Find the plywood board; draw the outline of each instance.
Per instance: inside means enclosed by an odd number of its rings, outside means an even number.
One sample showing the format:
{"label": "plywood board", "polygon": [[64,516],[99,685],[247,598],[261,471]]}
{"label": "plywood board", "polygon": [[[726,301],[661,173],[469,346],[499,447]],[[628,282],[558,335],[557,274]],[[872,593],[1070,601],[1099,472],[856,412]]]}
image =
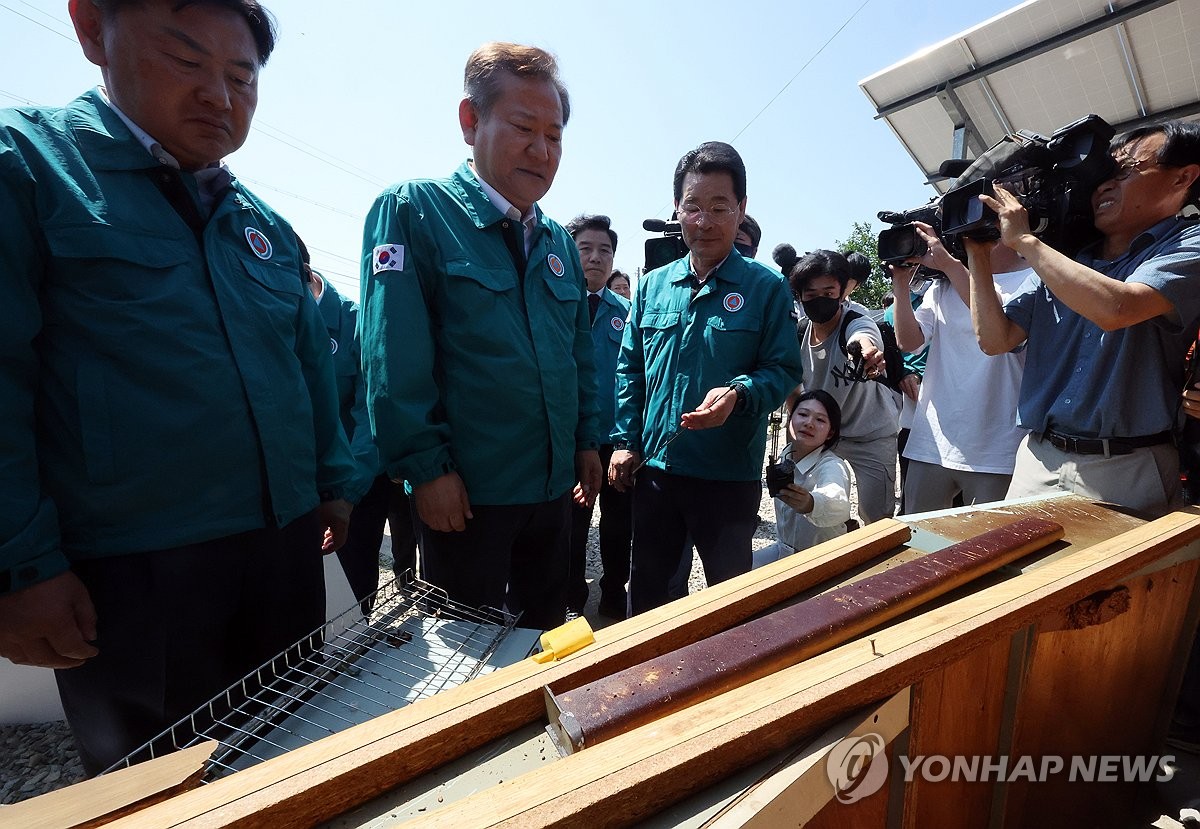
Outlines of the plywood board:
{"label": "plywood board", "polygon": [[130,809],[160,801],[178,792],[185,783],[198,779],[207,759],[219,745],[214,741],[209,741],[189,748],[8,806],[0,807],[0,818],[6,826],[28,829],[62,829],[100,825]]}

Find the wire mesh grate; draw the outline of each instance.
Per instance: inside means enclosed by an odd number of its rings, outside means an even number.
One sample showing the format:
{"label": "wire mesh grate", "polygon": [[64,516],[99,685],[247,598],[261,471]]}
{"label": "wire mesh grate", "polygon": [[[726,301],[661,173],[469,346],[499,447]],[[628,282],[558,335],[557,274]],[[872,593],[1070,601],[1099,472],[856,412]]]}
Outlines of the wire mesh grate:
{"label": "wire mesh grate", "polygon": [[106,771],[112,771],[212,739],[219,742],[202,775],[206,783],[465,682],[479,674],[492,654],[514,627],[517,618],[493,609],[477,610],[449,601],[444,591],[410,576],[384,585],[371,597],[334,618],[226,690]]}

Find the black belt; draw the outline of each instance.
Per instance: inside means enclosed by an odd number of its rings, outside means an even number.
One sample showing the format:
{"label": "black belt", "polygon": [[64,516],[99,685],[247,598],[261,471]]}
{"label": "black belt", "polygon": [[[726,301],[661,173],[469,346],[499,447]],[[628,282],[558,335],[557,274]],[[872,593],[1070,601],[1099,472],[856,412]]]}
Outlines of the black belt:
{"label": "black belt", "polygon": [[1166,431],[1151,435],[1122,438],[1110,438],[1106,439],[1077,437],[1048,430],[1042,434],[1042,438],[1061,451],[1078,454],[1126,455],[1137,449],[1172,442],[1172,432]]}

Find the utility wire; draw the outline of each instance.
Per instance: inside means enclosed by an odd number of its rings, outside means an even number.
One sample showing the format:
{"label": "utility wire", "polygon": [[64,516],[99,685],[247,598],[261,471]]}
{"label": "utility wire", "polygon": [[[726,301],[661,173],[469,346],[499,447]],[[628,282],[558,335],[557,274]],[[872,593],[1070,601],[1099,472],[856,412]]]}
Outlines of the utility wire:
{"label": "utility wire", "polygon": [[239,174],[238,179],[255,185],[257,187],[268,189],[315,206],[356,220],[360,222],[365,221],[365,215],[352,212],[317,201],[293,192],[278,187],[263,181]]}
{"label": "utility wire", "polygon": [[750,120],[745,126],[734,135],[730,142],[736,141],[767,109],[771,107],[774,103],[806,69],[858,15],[868,4],[871,0],[863,0],[863,2],[802,66],[787,82]]}
{"label": "utility wire", "polygon": [[19,11],[4,3],[0,3],[0,7],[48,31],[73,43],[75,42],[75,38],[49,26]]}

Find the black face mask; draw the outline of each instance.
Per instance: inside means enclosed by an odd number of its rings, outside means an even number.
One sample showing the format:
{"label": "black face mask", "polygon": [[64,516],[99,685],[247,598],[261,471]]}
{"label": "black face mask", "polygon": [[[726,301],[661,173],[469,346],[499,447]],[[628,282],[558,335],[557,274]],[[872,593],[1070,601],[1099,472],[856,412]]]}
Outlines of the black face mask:
{"label": "black face mask", "polygon": [[734,243],[734,249],[741,255],[748,258],[754,258],[754,251],[751,246],[743,243]]}
{"label": "black face mask", "polygon": [[833,319],[837,314],[840,307],[840,299],[835,297],[829,297],[819,296],[801,303],[807,317],[817,324],[823,324]]}

